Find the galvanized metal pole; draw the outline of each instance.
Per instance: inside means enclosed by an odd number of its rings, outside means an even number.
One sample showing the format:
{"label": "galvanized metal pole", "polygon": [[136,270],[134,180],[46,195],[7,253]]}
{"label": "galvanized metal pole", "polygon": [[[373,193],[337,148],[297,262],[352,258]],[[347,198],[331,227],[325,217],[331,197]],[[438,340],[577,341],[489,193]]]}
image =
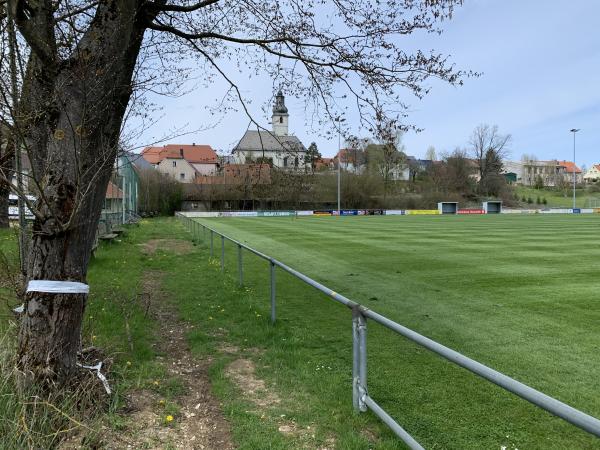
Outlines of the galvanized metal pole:
{"label": "galvanized metal pole", "polygon": [[225,258],[225,240],[224,236],[221,236],[221,272],[224,272]]}
{"label": "galvanized metal pole", "polygon": [[573,210],[575,210],[576,206],[576,180],[575,163],[576,153],[575,155],[576,145],[576,132],[580,130],[577,129],[572,129],[571,131],[573,134],[573,168],[572,166],[573,174]]}
{"label": "galvanized metal pole", "polygon": [[241,245],[238,245],[238,264],[239,280],[239,284],[241,288],[243,285],[243,268],[242,253],[242,249]]}
{"label": "galvanized metal pole", "polygon": [[270,260],[270,277],[271,289],[270,293],[271,297],[271,321],[273,325],[276,320],[276,295],[275,268],[275,264]]}
{"label": "galvanized metal pole", "polygon": [[210,232],[210,256],[213,257],[214,255],[214,250],[213,252],[214,244],[213,240],[214,241],[213,237],[214,233],[212,229]]}
{"label": "galvanized metal pole", "polygon": [[366,317],[359,311],[357,323],[358,327],[359,343],[359,351],[360,355],[359,359],[358,378],[359,409],[362,413],[367,411],[367,406],[365,402],[365,398],[367,395],[367,326]]}
{"label": "galvanized metal pole", "polygon": [[338,162],[337,185],[337,209],[338,217],[340,216],[341,200],[341,156],[342,158],[341,151],[341,130],[338,130]]}
{"label": "galvanized metal pole", "polygon": [[127,193],[126,192],[126,182],[125,177],[126,176],[122,175],[122,224],[125,224],[126,220],[126,197]]}
{"label": "galvanized metal pole", "polygon": [[360,396],[358,387],[359,385],[359,366],[360,362],[359,339],[359,333],[358,312],[356,308],[353,308],[352,313],[352,328],[353,350],[352,382],[353,402],[353,408],[356,413],[360,413],[359,404],[359,398]]}
{"label": "galvanized metal pole", "polygon": [[389,426],[392,430],[403,442],[407,444],[410,449],[415,450],[424,450],[424,448],[390,416],[373,400],[367,396],[365,400],[368,406],[377,416],[381,418],[384,423]]}

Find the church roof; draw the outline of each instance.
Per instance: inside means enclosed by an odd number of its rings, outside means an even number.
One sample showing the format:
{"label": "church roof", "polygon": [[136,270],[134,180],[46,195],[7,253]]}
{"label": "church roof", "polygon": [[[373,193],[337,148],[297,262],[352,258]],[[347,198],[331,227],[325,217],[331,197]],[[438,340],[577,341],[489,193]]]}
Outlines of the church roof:
{"label": "church roof", "polygon": [[282,136],[277,136],[270,132],[264,131],[248,130],[233,150],[234,151],[274,151],[297,152],[306,152],[306,149],[299,139],[295,136],[288,135]]}

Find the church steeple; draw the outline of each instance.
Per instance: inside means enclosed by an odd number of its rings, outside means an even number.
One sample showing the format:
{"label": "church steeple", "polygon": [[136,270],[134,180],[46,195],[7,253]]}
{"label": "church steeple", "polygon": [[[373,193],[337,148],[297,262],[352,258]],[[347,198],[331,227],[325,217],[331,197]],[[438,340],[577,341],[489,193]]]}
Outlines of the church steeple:
{"label": "church steeple", "polygon": [[279,90],[276,96],[275,101],[273,108],[272,122],[273,134],[279,136],[283,136],[288,135],[288,118],[289,116],[287,107],[285,105],[285,98],[281,90]]}

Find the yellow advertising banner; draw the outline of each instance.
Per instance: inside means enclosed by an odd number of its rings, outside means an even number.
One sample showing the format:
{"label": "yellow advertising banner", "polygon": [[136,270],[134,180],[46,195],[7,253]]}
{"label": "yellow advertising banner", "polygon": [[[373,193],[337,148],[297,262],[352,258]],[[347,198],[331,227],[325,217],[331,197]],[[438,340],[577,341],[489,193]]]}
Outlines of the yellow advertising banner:
{"label": "yellow advertising banner", "polygon": [[594,209],[594,213],[600,213],[600,208],[594,208],[593,211]]}
{"label": "yellow advertising banner", "polygon": [[440,214],[439,210],[408,210],[407,209],[406,214],[411,215],[436,215]]}

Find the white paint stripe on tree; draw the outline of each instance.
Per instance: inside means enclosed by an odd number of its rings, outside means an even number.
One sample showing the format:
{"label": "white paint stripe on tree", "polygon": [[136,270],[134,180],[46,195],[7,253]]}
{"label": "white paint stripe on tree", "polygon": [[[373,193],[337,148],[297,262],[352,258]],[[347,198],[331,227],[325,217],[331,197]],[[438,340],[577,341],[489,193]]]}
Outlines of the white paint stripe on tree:
{"label": "white paint stripe on tree", "polygon": [[27,292],[61,293],[66,294],[89,294],[89,285],[80,282],[64,281],[40,280],[30,280],[27,287]]}

